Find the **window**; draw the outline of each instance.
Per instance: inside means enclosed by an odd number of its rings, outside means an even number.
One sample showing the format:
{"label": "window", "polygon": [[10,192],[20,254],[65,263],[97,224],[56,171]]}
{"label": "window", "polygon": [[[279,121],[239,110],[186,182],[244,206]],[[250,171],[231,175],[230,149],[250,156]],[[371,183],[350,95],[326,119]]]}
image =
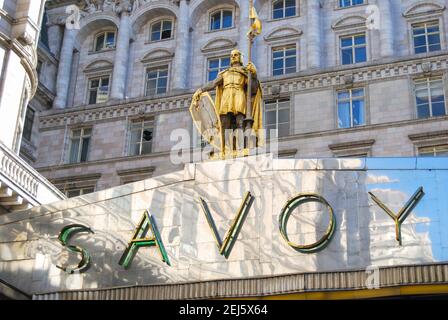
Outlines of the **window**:
{"label": "window", "polygon": [[412,25],[413,33],[413,37],[415,54],[437,51],[441,51],[441,40],[439,24],[436,20],[435,22],[431,22],[416,24]]}
{"label": "window", "polygon": [[422,157],[448,157],[448,145],[442,145],[440,146],[422,147],[418,149],[419,156]]}
{"label": "window", "polygon": [[354,6],[364,4],[364,0],[339,0],[339,7],[341,7],[341,8]]}
{"label": "window", "polygon": [[79,163],[86,162],[88,159],[89,146],[90,144],[92,129],[90,128],[84,128],[80,129],[76,129],[71,132],[70,144],[69,163]]}
{"label": "window", "polygon": [[67,197],[70,198],[76,197],[94,192],[94,187],[86,187],[84,188],[80,188],[67,190],[64,192]]}
{"label": "window", "polygon": [[35,111],[29,107],[28,106],[26,113],[24,127],[23,134],[23,138],[27,140],[29,142],[31,142],[31,139],[33,126],[35,114]]}
{"label": "window", "polygon": [[36,71],[38,75],[39,77],[42,71],[43,63],[41,60],[40,60],[37,61]]}
{"label": "window", "polygon": [[365,125],[365,93],[363,88],[358,88],[349,90],[339,91],[337,94],[338,120],[338,128],[350,128]]}
{"label": "window", "polygon": [[107,49],[114,48],[115,48],[115,32],[113,31],[107,31],[109,32],[104,32],[97,35],[95,39],[95,50],[96,52]]}
{"label": "window", "polygon": [[162,67],[151,68],[147,70],[146,79],[146,96],[150,96],[158,94],[164,94],[167,92],[168,80],[168,66],[160,66]]}
{"label": "window", "polygon": [[418,80],[415,83],[415,90],[417,110],[417,114],[418,118],[426,118],[433,117],[442,116],[446,115],[445,98],[443,80],[442,78],[428,78],[424,79]]}
{"label": "window", "polygon": [[341,56],[342,64],[345,65],[363,62],[367,61],[366,34],[359,34],[357,35],[347,36],[341,37],[340,42],[341,40]]}
{"label": "window", "polygon": [[172,30],[173,22],[170,20],[163,20],[152,24],[151,29],[151,41],[158,41],[172,38]]}
{"label": "window", "polygon": [[273,2],[273,19],[279,19],[294,16],[296,15],[296,0],[278,0]]}
{"label": "window", "polygon": [[152,153],[152,148],[154,128],[154,119],[147,119],[143,120],[139,120],[131,123],[130,150],[130,155],[133,156],[148,154]]}
{"label": "window", "polygon": [[296,47],[295,45],[289,46],[277,48],[273,48],[272,54],[273,76],[277,76],[286,74],[295,73],[297,70],[297,58]]}
{"label": "window", "polygon": [[233,11],[229,10],[220,10],[212,13],[210,17],[210,30],[217,30],[231,28],[233,25]]}
{"label": "window", "polygon": [[270,134],[270,130],[278,130],[278,137],[284,137],[289,135],[290,131],[290,99],[284,99],[282,100],[277,100],[266,102],[265,107],[265,127],[267,131],[266,134],[267,139],[271,138]]}
{"label": "window", "polygon": [[109,76],[105,76],[97,78],[91,79],[90,78],[89,85],[89,104],[94,104],[103,103],[107,101],[108,100],[109,90]]}
{"label": "window", "polygon": [[220,57],[222,58],[217,58],[209,59],[208,64],[208,68],[207,72],[208,76],[208,81],[211,81],[216,79],[220,71],[221,72],[230,67],[230,57]]}

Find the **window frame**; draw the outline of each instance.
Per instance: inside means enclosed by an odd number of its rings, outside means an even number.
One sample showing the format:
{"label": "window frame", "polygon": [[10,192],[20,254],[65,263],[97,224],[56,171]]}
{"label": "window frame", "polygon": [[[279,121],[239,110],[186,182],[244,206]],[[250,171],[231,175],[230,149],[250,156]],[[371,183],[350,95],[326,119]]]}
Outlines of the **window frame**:
{"label": "window frame", "polygon": [[[300,71],[299,66],[299,47],[298,45],[295,41],[294,43],[290,43],[284,44],[274,45],[270,47],[270,65],[271,63],[270,72],[270,76],[272,77],[276,77],[287,76],[296,73]],[[282,49],[284,54],[283,59],[286,60],[286,58],[285,51],[286,53],[288,47],[290,48],[294,47],[295,49],[295,61],[296,65],[295,68],[295,72],[289,73],[285,73],[286,67],[286,63],[284,63],[283,67],[283,71],[284,73],[280,75],[274,75],[274,70],[280,70],[278,69],[274,69],[274,51],[281,48]]]}
{"label": "window frame", "polygon": [[[448,157],[448,148],[448,144],[441,144],[443,145],[439,145],[425,146],[417,147],[417,156],[420,157]],[[436,149],[439,148],[441,148],[443,153],[444,151],[447,155],[440,155],[440,156],[435,153],[437,153]],[[432,149],[432,155],[429,154],[431,153],[422,153],[423,148],[424,149]]]}
{"label": "window frame", "polygon": [[[277,97],[263,100],[264,107],[263,108],[264,111],[263,116],[263,126],[266,130],[266,140],[277,139],[290,136],[292,132],[293,117],[293,113],[292,102],[291,97],[287,96],[283,97]],[[277,135],[276,137],[271,137],[268,132],[273,128],[268,128],[268,124],[266,123],[267,119],[267,105],[275,103],[276,122],[275,126],[279,134],[279,110],[285,110],[286,108],[279,109],[279,103],[284,102],[289,102],[288,106],[289,112],[289,121],[280,123],[283,125],[287,123],[288,125],[288,134],[285,136],[281,136]]]}
{"label": "window frame", "polygon": [[[210,65],[210,61],[219,59],[218,76],[219,74],[219,73],[225,70],[230,67],[230,54],[226,55],[223,55],[207,57],[206,62],[206,82],[212,81],[215,79],[211,80],[209,79]],[[227,57],[229,60],[229,66],[225,69],[221,70],[222,68],[222,59],[226,59]]]}
{"label": "window frame", "polygon": [[[448,101],[447,96],[448,98],[448,90],[446,87],[446,83],[447,81],[446,76],[442,75],[433,75],[435,76],[413,78],[413,84],[412,88],[413,90],[412,94],[413,94],[414,107],[415,119],[420,120],[431,119],[448,116],[448,107],[447,105]],[[442,81],[442,86],[444,97],[445,115],[437,116],[433,116],[432,103],[432,99],[428,99],[430,100],[429,106],[430,116],[426,118],[420,118],[418,113],[417,94],[417,84],[420,82],[426,81],[427,85],[431,80],[432,78],[434,82],[438,80]],[[431,93],[429,85],[427,86],[427,90]]]}
{"label": "window frame", "polygon": [[[137,117],[139,118],[130,119],[129,121],[128,130],[127,157],[133,157],[146,156],[154,153],[155,142],[156,132],[156,117]],[[143,149],[143,134],[145,130],[145,123],[150,121],[151,125],[152,126],[148,127],[152,129],[152,138],[150,143],[151,145],[149,153],[142,153]],[[137,142],[134,143],[132,139],[133,125],[137,123],[141,123],[139,130],[141,130],[140,134],[140,138],[138,144],[139,144],[139,153],[134,155],[132,151],[133,149],[133,145],[138,143]]]}
{"label": "window frame", "polygon": [[[336,106],[335,111],[335,126],[337,130],[344,130],[366,127],[368,124],[369,117],[368,108],[368,103],[369,97],[368,92],[366,86],[358,86],[354,87],[346,87],[336,88],[335,93],[335,102]],[[339,96],[338,98],[339,93],[344,91],[349,91],[350,95],[349,99],[350,105],[350,127],[340,127],[339,124]],[[363,89],[364,112],[364,123],[361,125],[354,125],[353,110],[353,90]]]}
{"label": "window frame", "polygon": [[[344,1],[342,0],[337,0],[336,3],[336,9],[342,9],[355,8],[360,6],[369,5],[368,0],[363,0],[363,3],[359,4],[351,4],[347,6],[341,6],[341,1]],[[352,3],[353,3],[354,0],[348,0]]]}
{"label": "window frame", "polygon": [[[442,26],[439,19],[433,20],[431,19],[423,21],[410,23],[411,47],[412,45],[413,52],[411,52],[415,55],[423,54],[430,54],[435,52],[439,52],[443,50],[443,39]],[[439,30],[438,32],[439,38],[439,40],[440,50],[433,51],[429,51],[428,33],[428,25],[432,23],[438,26]],[[419,25],[424,25],[425,31],[424,36],[425,34],[425,47],[426,51],[424,52],[416,53],[415,39],[416,37],[414,33],[414,28]]]}
{"label": "window frame", "polygon": [[[98,104],[105,103],[109,100],[110,96],[112,80],[112,78],[111,74],[105,74],[101,75],[93,75],[87,78],[87,93],[86,104],[89,105],[94,105]],[[107,77],[109,82],[108,86],[107,99],[107,100],[103,102],[98,102],[98,90],[101,86],[102,80]],[[100,80],[98,88],[97,86],[97,91],[96,102],[93,104],[90,103],[90,99],[92,90],[91,83],[95,80]]]}
{"label": "window frame", "polygon": [[[93,127],[80,127],[76,128],[71,128],[69,135],[67,162],[69,164],[79,164],[89,162],[89,157],[91,148],[93,133]],[[74,162],[71,161],[71,157],[73,145],[74,135],[75,131],[79,131],[80,130],[81,131],[79,137],[79,141],[77,157],[76,161]],[[84,144],[83,138],[84,139],[86,138],[90,138],[89,143],[87,148],[86,157],[84,161],[82,159],[82,152]],[[86,129],[87,130],[91,130],[89,134],[85,134]]]}
{"label": "window frame", "polygon": [[[156,97],[163,96],[168,94],[170,90],[170,63],[165,63],[167,64],[153,65],[149,64],[145,66],[144,73],[144,91],[143,93],[145,97]],[[157,69],[157,73],[158,75],[156,79],[156,92],[152,95],[148,95],[148,74],[150,69]],[[163,93],[157,93],[158,83],[158,79],[160,79],[159,74],[160,70],[164,70],[161,68],[165,68],[166,67],[167,74],[166,79],[167,79],[166,86],[166,91]]]}
{"label": "window frame", "polygon": [[[174,18],[170,17],[162,17],[150,23],[149,32],[149,38],[148,42],[151,43],[173,40],[174,39],[175,27],[175,22]],[[163,27],[164,22],[170,22],[171,24],[171,34],[170,38],[162,39]],[[161,23],[160,38],[159,40],[153,40],[152,38],[153,32],[152,30],[154,25],[160,23]]]}
{"label": "window frame", "polygon": [[[208,13],[208,21],[207,32],[216,32],[228,30],[235,28],[235,7],[230,7],[226,6],[228,7],[222,7],[211,10]],[[224,11],[230,11],[232,14],[232,23],[230,27],[223,28],[223,19]],[[218,12],[220,12],[220,28],[216,29],[212,29],[212,16]]]}
{"label": "window frame", "polygon": [[[108,50],[114,50],[116,49],[117,41],[117,30],[105,30],[95,34],[94,40],[93,43],[93,48],[92,52],[95,53],[97,53]],[[114,35],[114,43],[113,47],[108,47],[106,46],[107,40],[107,34],[109,33],[113,33]],[[103,35],[104,36],[103,43],[103,45],[101,49],[97,50],[98,42],[98,38]]]}
{"label": "window frame", "polygon": [[[295,2],[295,14],[291,16],[285,16],[286,10],[286,6],[285,1],[287,0],[273,0],[271,1],[270,10],[270,20],[273,21],[277,21],[281,20],[286,19],[297,17],[299,16],[300,8],[300,1],[296,0],[294,0]],[[282,1],[283,3],[283,17],[279,18],[274,18],[274,4],[279,1]]]}
{"label": "window frame", "polygon": [[[36,110],[34,110],[29,104],[28,106],[25,115],[24,125],[23,127],[23,131],[22,135],[23,139],[30,143],[31,143],[35,116],[36,116]],[[29,138],[27,132],[27,127],[28,121],[30,121],[29,132]],[[31,120],[28,116],[30,111],[31,113],[32,111],[32,116]]]}
{"label": "window frame", "polygon": [[[363,63],[367,63],[370,59],[369,47],[369,41],[368,32],[366,31],[362,31],[358,32],[345,34],[341,34],[337,35],[338,47],[338,64],[342,66],[351,66]],[[344,39],[345,38],[351,38],[352,40],[352,46],[353,62],[350,64],[344,64],[343,61],[343,48],[349,48],[347,47],[343,47],[342,44],[342,39]],[[355,37],[357,37],[358,36],[364,36],[365,38],[365,45],[364,43],[366,54],[366,61],[357,62],[355,61],[356,55],[356,48],[360,48],[362,46],[358,45],[355,45]]]}

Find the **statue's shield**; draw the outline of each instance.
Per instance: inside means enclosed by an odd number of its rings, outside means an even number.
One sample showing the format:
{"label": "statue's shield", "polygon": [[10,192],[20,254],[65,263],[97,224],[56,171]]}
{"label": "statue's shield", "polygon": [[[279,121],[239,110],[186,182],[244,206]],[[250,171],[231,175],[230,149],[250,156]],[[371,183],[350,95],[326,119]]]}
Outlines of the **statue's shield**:
{"label": "statue's shield", "polygon": [[206,141],[211,145],[219,150],[221,149],[221,123],[220,118],[216,111],[213,101],[211,97],[208,93],[202,93],[198,105],[196,106],[192,103],[190,107],[190,111],[193,121],[199,132]]}

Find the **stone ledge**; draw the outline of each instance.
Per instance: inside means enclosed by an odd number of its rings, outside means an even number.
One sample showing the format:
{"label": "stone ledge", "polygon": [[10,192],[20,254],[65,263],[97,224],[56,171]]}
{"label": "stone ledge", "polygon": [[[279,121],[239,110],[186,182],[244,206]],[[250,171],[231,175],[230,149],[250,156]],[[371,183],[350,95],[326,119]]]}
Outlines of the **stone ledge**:
{"label": "stone ledge", "polygon": [[[367,284],[369,275],[364,269],[354,271],[342,271],[315,273],[306,273],[282,276],[210,281],[177,284],[110,288],[101,290],[64,291],[45,294],[37,294],[33,296],[33,300],[112,300],[116,299],[125,300],[166,300],[189,299],[211,299],[257,297],[264,297],[300,293],[326,292],[352,290],[360,291],[368,289]],[[435,264],[390,267],[383,267],[379,269],[380,283],[380,288],[387,288],[400,286],[437,285],[448,284],[448,263]]]}

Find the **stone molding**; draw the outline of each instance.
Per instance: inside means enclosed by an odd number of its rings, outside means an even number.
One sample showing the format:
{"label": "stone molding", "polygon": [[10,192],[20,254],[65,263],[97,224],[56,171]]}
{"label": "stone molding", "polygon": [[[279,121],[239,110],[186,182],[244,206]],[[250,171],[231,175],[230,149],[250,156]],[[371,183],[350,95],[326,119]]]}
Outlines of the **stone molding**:
{"label": "stone molding", "polygon": [[[326,292],[356,290],[367,290],[368,279],[369,275],[365,270],[354,270],[350,271],[342,271],[311,273],[305,273],[272,277],[249,278],[198,282],[164,285],[141,286],[112,288],[100,290],[96,289],[77,291],[64,291],[32,296],[34,300],[163,300],[194,299],[211,299],[257,297],[262,297],[300,293]],[[403,266],[383,267],[379,269],[380,288],[389,288],[402,286],[437,285],[448,284],[448,263]]]}
{"label": "stone molding", "polygon": [[[310,90],[315,90],[346,85],[345,80],[347,73],[353,76],[353,84],[361,84],[367,81],[382,81],[402,77],[425,76],[424,66],[431,65],[432,73],[445,72],[448,68],[447,51],[425,58],[416,59],[415,57],[381,64],[373,63],[360,67],[356,66],[349,68],[334,68],[317,73],[307,72],[286,77],[279,77],[262,79],[264,95],[267,100],[274,95],[274,90],[279,87],[280,91],[275,94],[288,94]],[[111,102],[95,105],[76,107],[57,111],[51,110],[42,114],[40,120],[40,130],[49,130],[75,124],[75,119],[80,115],[84,115],[86,122],[107,121],[140,114],[142,109],[147,114],[156,114],[179,111],[188,111],[193,91],[186,94],[169,96],[161,98],[151,99],[144,97],[130,100],[122,100],[117,103]]]}

